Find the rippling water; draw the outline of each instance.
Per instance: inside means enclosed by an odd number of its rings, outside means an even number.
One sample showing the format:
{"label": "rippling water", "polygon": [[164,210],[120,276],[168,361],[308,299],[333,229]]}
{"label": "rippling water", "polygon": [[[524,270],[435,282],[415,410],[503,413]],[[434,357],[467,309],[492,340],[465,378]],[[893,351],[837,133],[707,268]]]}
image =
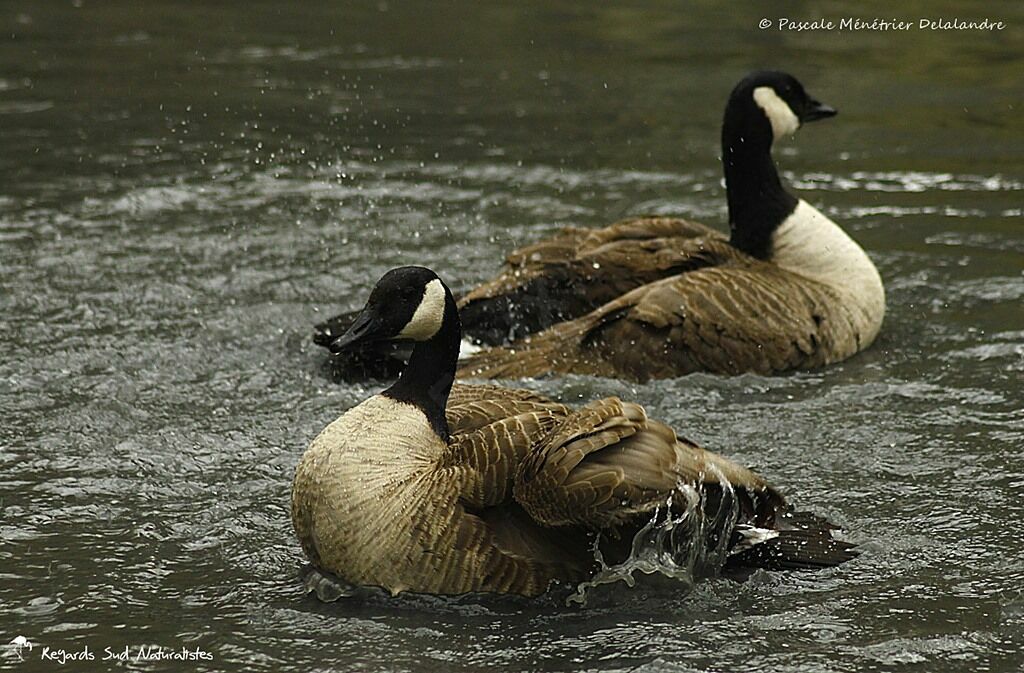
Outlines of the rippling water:
{"label": "rippling water", "polygon": [[[662,671],[737,670],[1020,670],[1024,628],[1024,408],[1024,178],[1020,78],[1024,12],[1015,5],[968,4],[973,16],[1008,22],[1004,32],[786,33],[755,28],[763,10],[671,1],[604,7],[587,3],[347,3],[334,8],[292,8],[280,3],[37,3],[15,0],[0,7],[0,470],[0,646],[18,635],[52,649],[201,648],[216,660],[185,664],[197,670],[541,670]],[[877,263],[889,289],[885,330],[871,351],[826,370],[781,377],[696,375],[643,385],[573,377],[525,384],[571,402],[614,393],[636,399],[687,436],[759,469],[801,506],[829,515],[868,551],[853,563],[821,573],[759,574],[747,583],[707,580],[690,590],[666,580],[602,587],[579,609],[555,600],[362,596],[326,606],[304,595],[287,507],[291,475],[304,446],[329,420],[381,386],[334,384],[309,338],[311,325],[331,312],[358,305],[381,272],[399,263],[430,264],[460,288],[492,275],[504,251],[570,223],[597,226],[632,213],[673,213],[721,224],[726,213],[716,148],[722,101],[741,73],[765,65],[790,69],[841,116],[806,129],[776,153],[791,184],[855,235]],[[964,14],[964,2],[900,4],[907,17]],[[863,17],[897,8],[838,0],[817,11]],[[784,2],[776,12],[816,19],[806,3]],[[43,670],[7,651],[0,667]],[[135,668],[183,668],[149,661]]]}

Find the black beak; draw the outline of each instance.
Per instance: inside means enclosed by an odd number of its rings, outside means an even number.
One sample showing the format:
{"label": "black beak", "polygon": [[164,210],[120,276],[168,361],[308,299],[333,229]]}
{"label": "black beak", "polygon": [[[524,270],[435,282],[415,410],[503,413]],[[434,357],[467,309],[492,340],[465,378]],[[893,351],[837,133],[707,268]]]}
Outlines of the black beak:
{"label": "black beak", "polygon": [[801,117],[801,122],[806,123],[835,116],[838,112],[832,107],[812,99]]}
{"label": "black beak", "polygon": [[331,352],[336,354],[340,353],[364,342],[373,341],[373,329],[374,321],[370,311],[364,309],[358,316],[346,332],[333,340],[328,347]]}

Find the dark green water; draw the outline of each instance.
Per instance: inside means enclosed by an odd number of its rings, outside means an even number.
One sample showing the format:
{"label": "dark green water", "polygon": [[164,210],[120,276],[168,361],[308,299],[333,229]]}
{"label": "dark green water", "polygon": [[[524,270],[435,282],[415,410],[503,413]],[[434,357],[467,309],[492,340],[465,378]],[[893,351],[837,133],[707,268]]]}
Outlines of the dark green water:
{"label": "dark green water", "polygon": [[[791,32],[757,29],[765,9],[716,3],[378,2],[295,8],[283,3],[23,2],[0,4],[0,625],[0,646],[21,634],[36,645],[21,664],[10,650],[0,660],[10,670],[104,670],[104,647],[203,648],[215,661],[126,664],[131,670],[402,671],[1017,671],[1024,646],[1024,227],[1024,9],[1014,2],[775,2],[768,18],[989,18],[1007,23],[1005,31]],[[309,327],[329,313],[358,305],[381,272],[400,263],[430,264],[458,288],[491,276],[505,251],[570,223],[598,226],[630,213],[675,213],[722,225],[725,207],[717,157],[720,111],[731,84],[753,67],[789,69],[841,116],[806,129],[776,153],[792,185],[855,235],[876,262],[887,284],[889,309],[883,333],[872,350],[829,370],[776,378],[693,376],[641,386],[578,378],[529,384],[570,401],[617,393],[638,400],[686,435],[760,470],[803,506],[829,515],[867,550],[856,562],[823,573],[759,575],[746,584],[706,580],[689,594],[667,584],[597,593],[582,610],[547,601],[370,597],[325,606],[304,595],[295,574],[302,559],[286,513],[292,471],[306,444],[327,422],[380,386],[341,386],[328,379]],[[97,661],[59,664],[39,659],[43,647],[79,652],[88,645]]]}

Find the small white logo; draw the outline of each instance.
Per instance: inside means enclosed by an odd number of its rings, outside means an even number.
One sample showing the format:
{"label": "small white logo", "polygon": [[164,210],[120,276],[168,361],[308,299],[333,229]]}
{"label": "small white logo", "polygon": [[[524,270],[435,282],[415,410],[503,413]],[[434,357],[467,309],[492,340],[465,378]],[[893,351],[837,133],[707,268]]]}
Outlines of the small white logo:
{"label": "small white logo", "polygon": [[26,648],[31,652],[34,646],[25,636],[19,635],[12,640],[8,645],[8,649],[14,652],[20,661],[24,661],[24,656],[21,652]]}

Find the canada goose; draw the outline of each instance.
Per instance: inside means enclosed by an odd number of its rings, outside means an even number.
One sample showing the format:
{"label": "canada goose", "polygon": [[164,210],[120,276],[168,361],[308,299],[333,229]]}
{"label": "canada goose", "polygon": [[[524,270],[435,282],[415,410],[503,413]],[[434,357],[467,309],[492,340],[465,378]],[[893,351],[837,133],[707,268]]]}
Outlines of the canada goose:
{"label": "canada goose", "polygon": [[678,437],[670,427],[648,418],[642,406],[610,397],[575,410],[528,391],[485,385],[453,385],[462,332],[455,301],[447,286],[428,268],[402,266],[381,278],[352,327],[331,346],[341,350],[372,342],[402,340],[415,344],[407,366],[395,384],[344,413],[317,435],[297,465],[290,508],[296,534],[311,565],[353,584],[379,586],[395,594],[406,591],[446,594],[493,592],[533,596],[545,592],[552,581],[581,582],[595,572],[594,539],[602,532],[602,552],[625,559],[633,536],[658,508],[667,509],[671,496],[686,491],[718,505],[722,525],[700,530],[707,545],[717,545],[729,565],[780,568],[819,568],[838,564],[854,556],[850,544],[833,539],[824,519],[792,512],[778,492],[754,472]]}
{"label": "canada goose", "polygon": [[[783,187],[770,153],[773,141],[796,131],[801,124],[836,115],[836,111],[808,96],[796,78],[781,72],[754,72],[734,87],[726,106],[722,131],[722,149],[731,236],[683,219],[647,217],[629,219],[598,230],[570,228],[555,237],[511,253],[504,273],[461,297],[459,304],[467,335],[483,343],[508,347],[485,350],[463,363],[458,376],[497,378],[572,372],[637,380],[677,376],[696,371],[736,374],[744,372],[769,373],[818,367],[844,359],[871,345],[880,328],[885,310],[884,290],[878,272],[864,251],[836,224]],[[315,340],[326,346],[348,320],[342,317],[319,326]]]}

